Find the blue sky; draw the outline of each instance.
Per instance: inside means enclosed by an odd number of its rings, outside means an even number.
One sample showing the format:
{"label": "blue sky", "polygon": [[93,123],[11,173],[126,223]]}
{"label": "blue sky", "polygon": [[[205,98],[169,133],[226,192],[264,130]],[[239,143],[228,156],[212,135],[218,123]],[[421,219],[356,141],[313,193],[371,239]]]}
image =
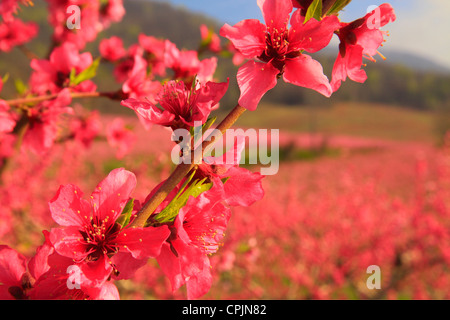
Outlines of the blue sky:
{"label": "blue sky", "polygon": [[[385,27],[390,34],[385,45],[385,49],[403,50],[423,56],[442,64],[450,68],[450,20],[447,16],[450,12],[450,0],[386,0],[382,1],[374,0],[353,0],[346,8],[340,17],[343,21],[351,21],[363,16],[370,6],[379,5],[387,1],[396,9],[397,21]],[[182,6],[190,10],[211,16],[224,23],[235,24],[241,20],[254,18],[262,20],[262,16],[255,0],[158,0]]]}
{"label": "blue sky", "polygon": [[[169,2],[176,5],[180,5],[197,12],[200,12],[216,18],[225,23],[234,24],[244,19],[253,18],[263,19],[255,0],[160,0],[165,2]],[[369,6],[382,4],[387,1],[365,0],[354,0],[352,4],[347,7],[345,15],[346,16],[357,18],[364,14]],[[389,2],[394,6],[405,8],[407,7],[407,3],[412,2],[411,0],[394,0]]]}

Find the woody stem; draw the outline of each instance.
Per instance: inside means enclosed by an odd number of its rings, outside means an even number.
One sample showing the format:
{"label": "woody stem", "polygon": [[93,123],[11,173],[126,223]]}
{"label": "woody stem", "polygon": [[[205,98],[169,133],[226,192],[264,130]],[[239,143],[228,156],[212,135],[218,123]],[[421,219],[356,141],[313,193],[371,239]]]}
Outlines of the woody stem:
{"label": "woody stem", "polygon": [[[194,159],[189,163],[182,163],[178,165],[172,173],[162,185],[144,205],[140,211],[138,212],[136,217],[130,225],[132,227],[143,227],[148,219],[168,195],[189,172],[195,165],[201,161],[201,157],[200,159],[193,158],[196,156],[202,156],[206,148],[215,143],[218,138],[217,136],[211,134],[210,139],[205,139],[202,144],[198,148],[202,148],[202,152],[200,152],[193,150],[191,154],[192,155],[191,160]],[[237,104],[236,106],[222,121],[216,128],[223,135],[237,120],[244,112],[246,109]]]}
{"label": "woody stem", "polygon": [[[33,104],[42,102],[48,100],[54,99],[58,97],[57,93],[54,94],[44,95],[32,97],[7,100],[3,100],[10,106],[14,106],[26,104]],[[119,99],[124,98],[121,96],[121,92],[71,92],[70,94],[72,99],[78,98],[101,97],[107,97],[113,99]]]}

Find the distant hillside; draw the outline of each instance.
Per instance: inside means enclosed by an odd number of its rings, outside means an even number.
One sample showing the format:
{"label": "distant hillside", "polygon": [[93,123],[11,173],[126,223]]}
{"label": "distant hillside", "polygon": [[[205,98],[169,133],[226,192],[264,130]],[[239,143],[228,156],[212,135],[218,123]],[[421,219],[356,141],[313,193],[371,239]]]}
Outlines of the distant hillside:
{"label": "distant hillside", "polygon": [[[364,85],[349,81],[345,82],[331,100],[324,98],[320,94],[279,81],[279,85],[264,97],[265,102],[296,106],[303,105],[318,105],[325,106],[336,103],[350,101],[373,102],[425,110],[440,108],[449,104],[450,98],[450,73],[440,66],[428,60],[415,55],[392,51],[384,52],[389,60],[384,61],[380,58],[378,63],[369,63],[366,69],[369,77]],[[127,13],[122,21],[103,32],[97,41],[88,45],[86,49],[97,55],[99,39],[116,35],[124,39],[126,46],[137,42],[138,33],[169,39],[181,48],[196,49],[200,41],[199,25],[204,23],[218,31],[221,26],[212,18],[190,12],[181,7],[174,7],[167,3],[141,0],[128,0],[124,2]],[[23,19],[37,21],[41,27],[41,35],[35,40],[28,46],[40,56],[45,56],[50,37],[50,28],[47,22],[46,5],[43,0],[35,0],[35,7],[23,8],[20,15]],[[30,72],[28,60],[16,48],[11,55],[0,53],[0,75],[9,72],[12,78],[17,77],[25,80]],[[235,78],[237,68],[227,59],[221,59],[216,75],[221,82],[230,76],[230,88],[222,104],[225,108],[234,106],[239,93]],[[112,77],[110,67],[101,67],[96,81],[101,89],[110,89],[118,85]],[[314,55],[323,65],[326,74],[330,77],[335,56],[327,54]],[[123,107],[116,103],[108,101],[96,102],[94,107],[113,112],[123,111]],[[12,94],[13,85],[11,80],[4,90],[3,94]]]}
{"label": "distant hillside", "polygon": [[181,7],[174,7],[168,3],[156,1],[142,0],[129,0],[123,2],[127,13],[120,23],[112,25],[104,34],[104,36],[117,35],[125,39],[125,44],[130,44],[135,43],[140,32],[145,34],[168,39],[175,43],[180,47],[192,49],[196,49],[199,43],[200,37],[199,26],[203,23],[211,27],[217,28],[217,22],[213,19],[200,14],[193,13]]}
{"label": "distant hillside", "polygon": [[[415,71],[424,72],[429,72],[436,73],[442,75],[450,75],[450,68],[447,67],[430,59],[410,52],[402,51],[391,49],[382,48],[381,51],[383,55],[388,59],[382,62],[382,58],[378,56],[376,60],[383,64],[401,66],[411,69]],[[326,55],[334,58],[337,54],[339,48],[330,48],[331,44],[329,47],[325,48],[322,52]]]}
{"label": "distant hillside", "polygon": [[417,71],[426,72],[434,72],[440,74],[446,75],[450,75],[450,68],[424,57],[415,54],[402,51],[391,50],[387,50],[382,52],[388,57],[387,63],[401,65],[412,69]]}

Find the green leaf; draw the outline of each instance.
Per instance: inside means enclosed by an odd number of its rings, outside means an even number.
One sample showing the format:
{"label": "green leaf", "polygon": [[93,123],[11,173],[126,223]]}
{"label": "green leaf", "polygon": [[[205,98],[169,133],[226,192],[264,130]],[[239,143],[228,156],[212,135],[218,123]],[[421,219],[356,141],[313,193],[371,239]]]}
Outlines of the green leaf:
{"label": "green leaf", "polygon": [[190,133],[193,138],[194,144],[194,146],[196,142],[197,143],[202,136],[203,130],[202,131],[203,125],[202,127],[198,126],[196,127],[191,127]]}
{"label": "green leaf", "polygon": [[72,68],[69,76],[70,84],[73,84],[75,82],[76,76],[76,69],[74,68]]}
{"label": "green leaf", "polygon": [[206,178],[199,181],[198,180],[194,182],[183,192],[179,192],[175,198],[154,218],[160,223],[170,222],[174,220],[178,214],[180,210],[187,202],[190,196],[197,197],[203,192],[207,191],[212,187],[212,183],[208,183],[204,184]]}
{"label": "green leaf", "polygon": [[194,169],[189,176],[185,181],[174,198],[174,199],[178,199],[187,186],[191,181],[194,176],[195,176],[196,170]]}
{"label": "green leaf", "polygon": [[213,34],[214,34],[214,31],[208,28],[208,34],[206,38],[204,39],[202,39],[200,46],[205,47],[206,47],[211,43]]}
{"label": "green leaf", "polygon": [[69,77],[71,86],[72,85],[77,85],[82,82],[90,79],[94,77],[95,77],[100,61],[101,58],[97,58],[89,67],[82,71],[77,75],[74,73],[76,73],[75,69],[72,69]]}
{"label": "green leaf", "polygon": [[208,119],[203,126],[203,130],[202,128],[203,133],[207,130],[213,125],[217,118],[215,115],[214,117],[212,117],[208,118]]}
{"label": "green leaf", "polygon": [[127,225],[128,225],[129,222],[131,217],[132,211],[134,207],[134,199],[130,199],[125,206],[121,214],[117,220],[115,221],[118,223],[123,227]]}
{"label": "green leaf", "polygon": [[27,85],[20,79],[15,79],[14,83],[15,85],[16,90],[19,95],[24,94],[28,89]]}
{"label": "green leaf", "polygon": [[304,23],[305,23],[311,19],[311,18],[315,18],[317,20],[321,20],[322,14],[322,0],[314,0],[309,7],[306,13]]}
{"label": "green leaf", "polygon": [[333,5],[328,11],[326,14],[327,15],[331,15],[339,13],[339,12],[351,2],[351,0],[337,0]]}
{"label": "green leaf", "polygon": [[222,178],[221,180],[224,185],[227,181],[228,181],[230,177],[224,177],[226,178]]}
{"label": "green leaf", "polygon": [[6,82],[9,78],[9,73],[6,73],[1,80],[2,80],[3,83],[7,83]]}
{"label": "green leaf", "polygon": [[224,50],[220,51],[219,55],[224,58],[231,58],[233,57],[233,53],[227,50]]}

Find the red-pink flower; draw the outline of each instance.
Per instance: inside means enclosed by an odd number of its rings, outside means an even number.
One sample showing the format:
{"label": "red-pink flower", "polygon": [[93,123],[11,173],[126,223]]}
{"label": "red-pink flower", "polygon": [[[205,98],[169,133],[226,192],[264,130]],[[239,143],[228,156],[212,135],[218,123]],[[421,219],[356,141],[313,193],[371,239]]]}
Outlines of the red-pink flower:
{"label": "red-pink flower", "polygon": [[108,0],[106,2],[101,0],[100,15],[99,19],[103,28],[108,28],[112,22],[117,22],[121,21],[126,12],[122,0]]}
{"label": "red-pink flower", "polygon": [[87,148],[91,145],[92,141],[97,137],[101,129],[100,113],[96,110],[90,112],[86,112],[73,119],[70,123],[70,130],[72,135],[74,139],[79,142]]}
{"label": "red-pink flower", "polygon": [[27,277],[25,275],[27,266],[26,263],[26,257],[5,245],[0,245],[0,300],[25,299],[26,295],[25,291],[29,288],[27,282]]}
{"label": "red-pink flower", "polygon": [[212,283],[211,266],[207,255],[214,253],[218,250],[221,240],[223,239],[225,230],[231,214],[230,209],[226,207],[221,203],[222,197],[222,190],[213,187],[213,188],[200,194],[197,198],[190,197],[185,206],[181,208],[171,228],[171,234],[169,238],[162,248],[161,253],[157,258],[159,264],[164,272],[169,278],[171,282],[173,291],[177,290],[184,284],[186,284],[187,294],[187,299],[196,299],[207,293],[210,288]]}
{"label": "red-pink flower", "polygon": [[10,22],[15,19],[14,18],[14,14],[17,14],[19,8],[19,4],[26,5],[32,4],[32,0],[2,0],[0,3],[0,14],[5,22]]}
{"label": "red-pink flower", "polygon": [[29,118],[29,125],[27,130],[24,135],[22,147],[32,150],[35,154],[42,154],[49,150],[53,146],[58,134],[58,121],[63,113],[71,114],[74,110],[68,106],[72,100],[69,89],[66,88],[59,92],[58,96],[54,99],[45,101],[33,107],[30,111],[28,116]]}
{"label": "red-pink flower", "polygon": [[305,8],[305,5],[304,5],[299,2],[307,2],[310,3],[306,6],[309,7],[309,4],[313,1],[311,0],[302,1],[296,0],[291,0],[292,2],[293,7],[298,8]]}
{"label": "red-pink flower", "polygon": [[200,25],[200,30],[202,41],[202,42],[210,51],[215,53],[219,53],[221,50],[220,38],[218,36],[214,31],[209,29],[205,24]]}
{"label": "red-pink flower", "polygon": [[174,73],[174,79],[185,81],[186,85],[190,86],[195,78],[201,82],[211,81],[217,65],[217,58],[213,57],[199,61],[197,51],[191,50],[179,50],[176,45],[168,40],[165,41],[165,63],[166,67],[172,69]]}
{"label": "red-pink flower", "polygon": [[25,23],[18,19],[14,19],[14,20],[7,22],[0,23],[0,51],[4,51],[9,52],[16,46],[24,44],[28,42],[37,35],[38,31],[38,25],[32,22]]}
{"label": "red-pink flower", "polygon": [[[68,271],[72,267],[77,268],[73,260],[59,255],[55,251],[47,239],[48,232],[43,232],[46,237],[45,243],[38,248],[35,255],[28,261],[23,255],[4,245],[0,245],[0,300],[9,300],[14,299],[19,300],[30,299],[34,300],[63,299],[93,299],[97,300],[110,299],[119,299],[119,294],[117,288],[109,281],[97,287],[90,287],[86,286],[82,283],[72,283],[77,286],[69,287],[68,283],[70,275]],[[80,279],[84,275],[80,274]]]}
{"label": "red-pink flower", "polygon": [[166,68],[164,58],[165,49],[166,43],[165,45],[165,40],[158,39],[154,37],[145,35],[141,33],[138,38],[139,44],[144,50],[145,54],[145,58],[148,63],[151,67],[151,70],[153,74],[161,76],[166,76]]}
{"label": "red-pink flower", "polygon": [[[11,132],[14,128],[16,124],[16,116],[12,113],[11,113],[9,105],[4,101],[5,100],[0,99],[0,134],[3,133],[7,133]],[[1,92],[3,85],[3,81],[0,77],[0,92]]]}
{"label": "red-pink flower", "polygon": [[6,133],[11,132],[14,128],[16,124],[16,117],[11,113],[10,108],[8,104],[2,100],[0,100],[0,133]]}
{"label": "red-pink flower", "polygon": [[227,45],[227,49],[233,56],[232,61],[235,66],[239,66],[245,62],[246,60],[246,58],[241,54],[239,50],[236,49],[232,42],[229,42]]}
{"label": "red-pink flower", "polygon": [[51,229],[49,239],[58,254],[74,260],[77,264],[85,278],[85,282],[95,286],[103,284],[113,272],[120,278],[130,277],[136,269],[146,263],[148,257],[155,257],[159,255],[162,244],[170,234],[167,226],[140,228],[132,228],[122,227],[116,222],[128,201],[136,185],[136,178],[133,173],[120,168],[112,171],[95,189],[88,201],[82,198],[82,192],[77,186],[69,185],[61,186],[56,195],[49,203],[52,218],[62,227]]}
{"label": "red-pink flower", "polygon": [[133,99],[129,99],[122,101],[122,105],[133,109],[147,128],[152,124],[157,124],[174,128],[192,127],[197,122],[205,123],[211,111],[217,108],[219,101],[225,93],[228,87],[228,82],[220,83],[208,82],[204,84],[199,82],[196,88],[187,86],[183,81],[171,81],[166,83],[158,94],[157,99],[162,109],[149,102]]}
{"label": "red-pink flower", "polygon": [[14,150],[14,146],[16,139],[16,135],[7,133],[9,134],[0,133],[0,164],[2,163],[1,159],[8,157],[13,154]]}
{"label": "red-pink flower", "polygon": [[[49,13],[49,21],[53,28],[53,41],[59,44],[65,42],[69,42],[76,46],[77,49],[83,49],[87,43],[95,40],[98,34],[103,28],[100,21],[100,1],[82,0],[73,1],[71,0],[47,0]],[[72,11],[67,12],[68,7],[75,4],[81,10],[79,19],[80,29],[68,27],[67,22],[75,23],[76,14]]]}
{"label": "red-pink flower", "polygon": [[112,61],[116,61],[125,56],[126,55],[126,51],[123,45],[123,43],[122,39],[116,36],[110,37],[112,38],[102,40],[99,45],[99,50],[102,57],[107,60]]}
{"label": "red-pink flower", "polygon": [[119,159],[123,158],[131,149],[134,143],[136,138],[133,132],[127,127],[122,118],[115,118],[112,122],[108,124],[106,131],[107,140],[111,147],[116,148],[116,157]]}
{"label": "red-pink flower", "polygon": [[341,27],[337,32],[340,40],[339,53],[333,68],[331,85],[334,91],[338,90],[342,81],[346,81],[347,75],[351,80],[363,83],[367,78],[366,72],[361,68],[363,63],[363,56],[368,59],[374,61],[373,56],[378,53],[378,49],[384,41],[384,36],[387,32],[378,30],[391,21],[395,21],[396,17],[393,9],[391,5],[386,3],[375,9],[362,18],[349,23],[341,23]]}
{"label": "red-pink flower", "polygon": [[38,299],[41,300],[120,300],[118,289],[111,281],[107,281],[98,286],[88,286],[80,269],[72,259],[59,255],[54,248],[48,239],[49,235],[48,231],[44,231],[45,241],[36,251],[36,253],[30,260],[28,264],[29,272],[35,281],[32,286],[32,290],[28,291],[28,298],[34,300]]}
{"label": "red-pink flower", "polygon": [[[49,60],[41,59],[33,59],[30,64],[34,71],[31,76],[30,81],[31,88],[33,92],[38,94],[53,93],[57,93],[64,88],[70,86],[70,74],[74,68],[76,75],[90,66],[93,62],[91,53],[87,52],[79,54],[77,47],[73,44],[68,42],[54,49],[51,54]],[[96,86],[91,80],[86,80],[71,88],[74,90],[81,92],[90,92],[96,90]]]}
{"label": "red-pink flower", "polygon": [[263,176],[259,173],[255,173],[239,166],[242,153],[245,147],[245,138],[238,135],[232,148],[221,156],[211,157],[205,157],[202,162],[198,167],[196,177],[200,178],[208,178],[208,181],[212,181],[218,188],[223,190],[223,199],[229,206],[250,206],[256,201],[261,200],[264,195],[264,191],[262,187],[262,182]]}
{"label": "red-pink flower", "polygon": [[121,83],[125,82],[130,76],[133,68],[135,64],[135,60],[134,56],[130,57],[131,56],[127,56],[127,57],[119,61],[117,65],[115,67],[113,71],[114,79],[115,77],[116,82]]}
{"label": "red-pink flower", "polygon": [[134,62],[133,66],[131,70],[128,74],[128,77],[122,86],[122,91],[130,98],[137,99],[141,99],[145,98],[151,100],[149,101],[154,101],[154,98],[159,91],[161,87],[160,81],[154,81],[151,74],[148,74],[148,64],[140,55],[136,54],[134,56]]}
{"label": "red-pink flower", "polygon": [[266,25],[262,24],[259,20],[253,19],[244,20],[233,26],[226,24],[222,27],[220,34],[229,39],[245,58],[251,59],[256,58],[257,62],[253,60],[249,61],[239,69],[237,79],[241,94],[238,104],[250,110],[255,110],[260,100],[264,94],[275,86],[279,77],[290,83],[315,90],[328,97],[332,94],[331,87],[320,63],[303,53],[304,50],[313,53],[325,48],[330,41],[334,31],[340,26],[337,17],[333,16],[327,17],[320,21],[311,19],[305,23],[298,9],[293,15],[288,29],[290,14],[293,8],[291,0],[258,0],[258,4],[262,12]]}

